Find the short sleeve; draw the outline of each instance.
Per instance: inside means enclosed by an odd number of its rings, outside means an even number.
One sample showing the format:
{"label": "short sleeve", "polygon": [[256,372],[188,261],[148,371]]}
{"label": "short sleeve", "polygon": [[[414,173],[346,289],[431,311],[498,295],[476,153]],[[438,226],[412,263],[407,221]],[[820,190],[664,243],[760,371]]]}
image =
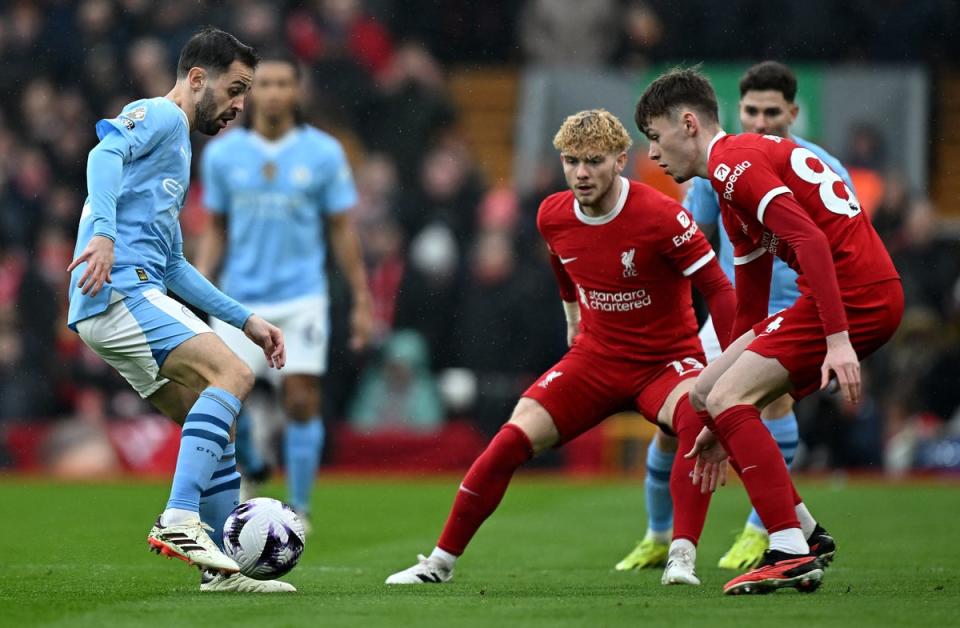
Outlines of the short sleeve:
{"label": "short sleeve", "polygon": [[790,191],[769,161],[768,157],[759,150],[735,150],[724,153],[724,162],[717,165],[712,171],[713,185],[724,200],[755,216],[760,223],[764,222],[763,217],[769,203],[777,196]]}
{"label": "short sleeve", "polygon": [[135,160],[147,154],[168,137],[176,128],[180,121],[181,112],[175,104],[164,99],[137,101],[126,106],[116,118],[100,120],[95,126],[99,140],[114,131],[119,132],[128,142],[131,149],[130,160]]}
{"label": "short sleeve", "polygon": [[657,212],[659,223],[658,235],[661,253],[669,260],[671,265],[685,277],[689,277],[715,257],[715,252],[691,215],[684,207],[672,200],[665,200],[663,206]]}
{"label": "short sleeve", "polygon": [[699,224],[716,224],[719,220],[719,206],[715,192],[708,179],[697,177],[692,180],[682,205],[692,214],[694,220]]}
{"label": "short sleeve", "polygon": [[330,177],[323,186],[320,200],[325,213],[342,213],[356,205],[358,197],[351,170],[345,154],[339,143],[333,143],[327,167]]}
{"label": "short sleeve", "polygon": [[224,214],[228,208],[228,192],[224,183],[222,170],[216,166],[217,143],[213,142],[207,146],[202,155],[201,164],[202,198],[204,207],[212,214]]}

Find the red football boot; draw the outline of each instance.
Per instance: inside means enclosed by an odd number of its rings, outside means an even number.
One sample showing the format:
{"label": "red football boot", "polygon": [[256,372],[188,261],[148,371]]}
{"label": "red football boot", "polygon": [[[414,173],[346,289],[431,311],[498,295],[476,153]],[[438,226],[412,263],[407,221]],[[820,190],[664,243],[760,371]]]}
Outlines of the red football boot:
{"label": "red football boot", "polygon": [[802,592],[811,592],[817,589],[821,583],[824,571],[822,563],[816,555],[804,555],[790,554],[776,550],[766,550],[760,566],[729,581],[724,587],[724,593],[729,595],[752,594],[765,594],[780,588],[794,588]]}

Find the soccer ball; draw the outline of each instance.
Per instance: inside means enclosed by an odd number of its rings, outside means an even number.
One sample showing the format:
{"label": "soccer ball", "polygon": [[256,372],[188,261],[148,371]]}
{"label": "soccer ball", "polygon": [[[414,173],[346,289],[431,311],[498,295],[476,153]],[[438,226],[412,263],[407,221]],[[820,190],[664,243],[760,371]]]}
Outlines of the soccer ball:
{"label": "soccer ball", "polygon": [[303,553],[305,536],[303,524],[297,515],[289,506],[275,499],[261,497],[251,499],[237,506],[228,517],[224,525],[223,538],[225,553],[238,563],[242,574],[257,580],[275,579],[287,573],[295,567]]}

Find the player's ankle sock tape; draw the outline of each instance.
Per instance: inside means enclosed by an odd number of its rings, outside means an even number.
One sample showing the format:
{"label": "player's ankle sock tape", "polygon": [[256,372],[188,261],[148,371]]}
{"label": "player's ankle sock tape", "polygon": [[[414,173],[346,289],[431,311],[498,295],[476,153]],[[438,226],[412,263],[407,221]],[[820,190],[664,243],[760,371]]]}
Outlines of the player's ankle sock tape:
{"label": "player's ankle sock tape", "polygon": [[716,434],[727,451],[736,458],[739,473],[749,495],[752,504],[757,510],[764,525],[770,533],[789,528],[800,528],[794,508],[798,496],[791,481],[782,456],[769,432],[761,422],[759,410],[752,405],[746,404],[732,407],[718,414],[714,419]]}
{"label": "player's ankle sock tape", "polygon": [[186,417],[182,431],[177,463],[167,508],[178,508],[199,512],[200,493],[206,489],[229,441],[230,429],[241,406],[240,401],[226,390],[210,387],[203,391]]}
{"label": "player's ankle sock tape", "polygon": [[660,449],[657,444],[658,440],[655,436],[648,445],[646,465],[646,476],[644,482],[645,501],[648,517],[648,529],[656,533],[665,533],[673,528],[673,503],[670,493],[670,475],[675,457],[675,452],[667,452]]}
{"label": "player's ankle sock tape", "polygon": [[310,495],[319,464],[325,436],[325,429],[322,419],[316,417],[304,422],[299,422],[288,419],[285,429],[284,447],[289,499],[294,508],[299,511],[309,511]]}
{"label": "player's ankle sock tape", "polygon": [[464,478],[456,495],[452,509],[437,545],[441,549],[456,556],[460,556],[485,519],[497,508],[505,493],[514,472],[533,455],[532,444],[524,432],[516,425],[506,424],[494,437],[481,455],[476,459]]}
{"label": "player's ankle sock tape", "polygon": [[223,550],[223,526],[228,516],[239,503],[239,497],[241,477],[237,470],[234,443],[230,443],[226,446],[208,485],[200,496],[199,512],[202,521],[214,529],[209,535],[219,547]]}

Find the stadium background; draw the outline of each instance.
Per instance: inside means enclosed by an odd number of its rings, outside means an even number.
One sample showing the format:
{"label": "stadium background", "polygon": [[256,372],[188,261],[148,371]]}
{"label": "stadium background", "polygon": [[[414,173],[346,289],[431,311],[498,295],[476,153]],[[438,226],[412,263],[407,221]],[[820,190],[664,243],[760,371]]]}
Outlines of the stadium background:
{"label": "stadium background", "polygon": [[[361,198],[356,214],[375,300],[377,334],[373,348],[357,355],[345,348],[348,294],[335,279],[331,371],[325,382],[325,416],[333,427],[325,462],[335,468],[462,469],[507,415],[519,392],[564,351],[562,309],[533,221],[539,200],[564,184],[549,142],[564,114],[600,105],[620,114],[634,133],[631,109],[646,80],[674,62],[706,62],[705,70],[717,81],[725,127],[736,131],[736,78],[751,63],[772,57],[796,65],[803,113],[795,130],[836,154],[852,170],[858,193],[905,279],[908,308],[898,336],[865,367],[867,396],[855,409],[826,394],[804,400],[799,409],[803,443],[800,470],[853,469],[898,474],[913,470],[960,470],[960,388],[954,383],[960,367],[960,251],[956,218],[960,213],[960,73],[956,67],[958,7],[947,0],[820,2],[592,1],[537,0],[483,3],[429,0],[318,0],[313,2],[89,0],[9,1],[0,6],[0,383],[0,469],[40,471],[64,478],[164,473],[176,452],[176,427],[154,415],[110,368],[88,350],[65,325],[67,273],[85,187],[85,156],[95,141],[93,124],[135,98],[162,95],[173,85],[177,51],[201,24],[218,24],[258,48],[288,47],[308,67],[306,117],[340,139],[348,149]],[[541,465],[603,472],[639,470],[648,427],[630,416],[615,419],[565,452],[552,453]],[[196,179],[182,218],[189,258],[207,221]],[[679,197],[683,191],[647,165],[639,136],[629,168],[634,176]],[[375,400],[365,393],[378,377],[394,383],[395,397]],[[194,135],[194,154],[200,156],[205,138]],[[271,451],[270,433],[258,435]]]}

